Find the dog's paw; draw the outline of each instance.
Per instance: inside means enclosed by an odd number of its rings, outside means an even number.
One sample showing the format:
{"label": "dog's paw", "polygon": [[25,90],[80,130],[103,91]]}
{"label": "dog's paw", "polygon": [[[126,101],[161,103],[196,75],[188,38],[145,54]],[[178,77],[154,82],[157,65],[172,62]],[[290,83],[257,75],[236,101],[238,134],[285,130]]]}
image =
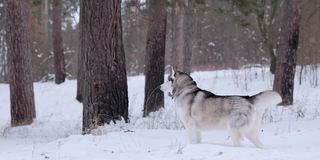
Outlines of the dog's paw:
{"label": "dog's paw", "polygon": [[264,147],[264,145],[262,144],[255,144],[256,147],[260,149],[263,149]]}

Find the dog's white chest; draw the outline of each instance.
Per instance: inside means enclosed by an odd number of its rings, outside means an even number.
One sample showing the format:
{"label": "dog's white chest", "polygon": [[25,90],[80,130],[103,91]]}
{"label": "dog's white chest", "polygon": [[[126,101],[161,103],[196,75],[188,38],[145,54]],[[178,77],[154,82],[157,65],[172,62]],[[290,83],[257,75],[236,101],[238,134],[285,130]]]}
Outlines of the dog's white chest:
{"label": "dog's white chest", "polygon": [[191,118],[191,113],[190,106],[187,105],[187,104],[176,101],[175,103],[176,109],[177,107],[177,112],[180,119],[183,123],[185,126],[186,127],[188,126],[191,121],[193,121],[192,116]]}

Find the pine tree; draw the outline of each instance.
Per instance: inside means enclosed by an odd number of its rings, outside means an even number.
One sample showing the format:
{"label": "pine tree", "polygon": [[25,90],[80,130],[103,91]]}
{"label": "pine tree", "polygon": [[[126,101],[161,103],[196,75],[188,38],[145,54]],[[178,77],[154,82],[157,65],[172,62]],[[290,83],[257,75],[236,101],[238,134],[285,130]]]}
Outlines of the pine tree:
{"label": "pine tree", "polygon": [[61,32],[61,14],[62,7],[61,0],[54,0],[53,3],[53,34],[52,32],[53,39],[53,43],[54,61],[55,79],[55,83],[58,84],[63,83],[65,80],[66,75],[65,70],[65,64],[63,46],[63,42]]}
{"label": "pine tree", "polygon": [[109,0],[105,1],[97,0],[81,0],[80,21],[81,31],[80,35],[81,45],[81,54],[84,58],[82,63],[84,71],[83,88],[82,96],[83,104],[83,132],[84,134],[88,133],[97,126],[116,121],[122,118],[127,122],[129,121],[128,114],[128,95],[124,48],[123,44],[122,35],[121,8],[121,0]]}
{"label": "pine tree", "polygon": [[192,4],[191,0],[175,0],[174,3],[172,11],[173,12],[172,19],[173,19],[172,24],[173,41],[172,58],[172,65],[177,67],[179,69],[187,73],[191,73],[191,62],[193,41],[193,18],[194,12],[192,8]]}
{"label": "pine tree", "polygon": [[295,72],[297,60],[297,52],[299,40],[299,31],[301,15],[301,0],[287,0],[286,3],[281,34],[281,42],[279,50],[277,54],[277,63],[274,82],[273,86],[274,90],[279,92],[283,100],[282,105],[290,105],[293,103],[294,83]]}
{"label": "pine tree", "polygon": [[164,81],[164,71],[165,65],[164,61],[165,53],[166,31],[166,19],[167,15],[166,8],[166,0],[149,0],[150,5],[151,19],[153,19],[149,23],[147,34],[146,51],[146,55],[145,62],[146,60],[145,75],[146,79],[145,84],[145,92],[144,107],[143,116],[148,116],[150,112],[156,111],[164,106],[164,97],[163,92],[159,91],[159,87]]}
{"label": "pine tree", "polygon": [[27,21],[28,13],[26,9],[28,4],[26,0],[5,0],[6,22],[6,42],[8,50],[8,57],[9,77],[10,91],[11,113],[11,126],[17,126],[31,124],[36,116],[34,97],[33,84],[31,70],[31,55],[29,35],[29,30]]}

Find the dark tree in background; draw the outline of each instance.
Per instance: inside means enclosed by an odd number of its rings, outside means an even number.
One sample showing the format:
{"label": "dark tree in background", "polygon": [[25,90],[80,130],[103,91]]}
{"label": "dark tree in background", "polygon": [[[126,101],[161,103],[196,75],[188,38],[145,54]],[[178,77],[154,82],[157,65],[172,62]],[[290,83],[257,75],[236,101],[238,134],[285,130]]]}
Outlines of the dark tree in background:
{"label": "dark tree in background", "polygon": [[36,116],[35,107],[33,86],[31,70],[31,53],[29,41],[29,30],[27,20],[28,14],[26,9],[27,1],[23,0],[5,0],[6,22],[6,42],[8,50],[8,56],[9,78],[10,90],[11,112],[11,126],[17,126],[31,124]]}
{"label": "dark tree in background", "polygon": [[[261,37],[262,47],[269,55],[270,61],[270,70],[274,75],[276,68],[276,55],[275,50],[278,49],[278,40],[280,27],[278,22],[280,18],[277,17],[281,17],[281,0],[233,0],[238,9],[245,15],[248,20],[250,18],[248,17],[252,14],[254,15],[259,35]],[[244,26],[248,26],[250,25],[246,25]]]}
{"label": "dark tree in background", "polygon": [[[40,2],[38,1],[39,4],[41,8],[41,29],[42,35],[43,40],[48,41],[49,39],[49,0],[41,0]],[[30,1],[33,3],[37,3],[38,2],[36,1],[32,1],[34,2]],[[47,45],[46,48],[47,46],[48,48],[48,44],[47,44],[46,43],[42,45]],[[55,17],[54,15],[53,18]],[[54,1],[56,0],[52,0]],[[54,12],[53,14],[55,14]]]}
{"label": "dark tree in background", "polygon": [[173,41],[172,52],[172,56],[171,61],[172,59],[172,65],[178,67],[179,69],[183,69],[184,49],[185,45],[184,42],[184,35],[183,28],[184,30],[185,11],[185,7],[182,1],[178,0],[177,0],[173,2],[172,13],[172,35]]}
{"label": "dark tree in background", "polygon": [[5,34],[4,29],[5,31],[5,24],[4,7],[4,0],[0,0],[0,83],[8,83],[8,73],[7,60],[6,56],[7,57],[6,53],[7,51],[5,46],[6,46]]}
{"label": "dark tree in background", "polygon": [[53,39],[53,43],[54,61],[55,79],[55,83],[58,84],[63,83],[65,80],[66,75],[65,70],[65,66],[64,55],[62,38],[61,31],[61,16],[62,6],[61,1],[63,0],[54,0],[53,3],[53,34],[52,32]]}
{"label": "dark tree in background", "polygon": [[184,45],[185,43],[184,54],[185,54],[183,62],[183,71],[187,73],[191,73],[192,69],[192,62],[191,64],[192,58],[192,54],[194,34],[194,29],[195,25],[194,24],[195,18],[194,16],[195,12],[193,0],[186,0],[185,4],[186,2],[185,8],[186,6],[185,15],[186,13],[185,17],[184,26],[185,24],[184,31],[184,41],[185,39]]}
{"label": "dark tree in background", "polygon": [[[83,20],[83,18],[87,18],[87,15],[84,15],[89,13],[80,12],[80,38],[81,36],[80,44],[79,49],[80,47],[80,52],[78,56],[78,64],[77,81],[77,87],[76,100],[80,101],[78,102],[83,102],[84,86],[84,63],[83,63],[85,56],[85,52],[83,51],[87,50],[84,48],[87,43],[86,42],[87,38],[87,34],[82,31],[83,29],[82,25],[81,24]],[[80,8],[81,10],[83,6],[82,3],[84,1],[80,0]]]}
{"label": "dark tree in background", "polygon": [[[275,55],[278,53],[280,41],[280,31],[283,13],[285,4],[283,0],[229,0],[231,1],[187,0],[195,3],[190,8],[195,11],[192,23],[194,30],[192,53],[197,53],[192,56],[186,56],[186,58],[191,57],[192,70],[201,70],[238,69],[244,66],[250,66],[253,64],[270,65],[271,58],[271,66],[275,66]],[[54,80],[54,57],[52,53],[53,40],[51,35],[53,31],[53,0],[27,0],[31,5],[28,9],[31,13],[29,18],[31,46],[32,52],[32,69],[34,81],[49,81]],[[130,76],[140,74],[144,72],[145,63],[146,35],[149,18],[149,3],[145,0],[122,0],[122,12],[123,28],[124,46],[126,53],[127,72]],[[303,2],[300,32],[299,52],[297,60],[297,65],[301,65],[300,75],[305,73],[317,75],[316,68],[320,61],[320,45],[317,45],[320,37],[319,31],[320,1],[309,0]],[[77,78],[78,65],[80,67],[84,65],[79,65],[77,59],[81,58],[79,53],[80,39],[78,37],[80,26],[77,20],[79,8],[79,0],[62,0],[62,20],[63,28],[62,32],[65,63],[66,71],[69,77],[73,79]],[[0,0],[0,82],[8,82],[8,72],[6,56],[6,50],[4,24],[4,0]],[[171,64],[171,54],[173,49],[172,32],[172,18],[171,13],[173,4],[176,0],[167,1],[168,5],[166,10],[171,14],[167,18],[168,26],[167,31],[166,50],[167,54],[166,59],[167,64]],[[303,83],[311,83],[315,86],[319,85],[319,78],[315,77],[310,81],[300,81]],[[309,67],[314,68],[311,72],[307,72]],[[189,5],[184,5],[187,10]],[[177,0],[186,2],[186,0]]]}
{"label": "dark tree in background", "polygon": [[[257,22],[258,26],[262,39],[262,44],[264,44],[266,50],[269,54],[270,58],[270,72],[274,74],[276,70],[276,58],[275,49],[277,49],[276,43],[277,45],[276,37],[277,39],[277,37],[273,31],[273,26],[278,27],[274,22],[276,20],[275,18],[277,14],[279,17],[279,12],[276,11],[279,10],[280,6],[280,0],[261,0],[259,1],[252,1],[257,5],[253,5],[253,6],[257,6],[253,10],[256,15]],[[276,30],[280,30],[277,27]]]}
{"label": "dark tree in background", "polygon": [[156,111],[164,106],[164,96],[162,90],[161,92],[158,86],[164,82],[164,72],[165,64],[164,60],[165,56],[166,30],[166,19],[167,15],[166,8],[166,0],[149,0],[150,6],[149,5],[150,17],[150,21],[148,27],[147,33],[146,52],[145,63],[146,61],[145,72],[145,78],[146,76],[145,85],[145,93],[144,104],[143,117],[148,116],[150,112]]}
{"label": "dark tree in background", "polygon": [[112,121],[124,119],[127,123],[129,121],[128,116],[128,100],[127,81],[125,63],[125,56],[122,35],[121,8],[121,0],[108,0],[104,1],[98,0],[81,0],[80,19],[81,31],[80,35],[81,43],[81,54],[85,55],[82,63],[84,66],[84,76],[83,85],[84,89],[82,93],[83,99],[83,133],[86,134],[99,125],[103,125]]}
{"label": "dark tree in background", "polygon": [[281,42],[279,50],[277,56],[277,63],[274,82],[274,90],[279,92],[283,99],[283,105],[291,105],[293,102],[294,82],[295,72],[297,60],[297,52],[299,40],[299,32],[301,13],[301,0],[286,0],[285,3],[283,22],[281,34]]}
{"label": "dark tree in background", "polygon": [[193,36],[192,38],[193,32],[193,17],[192,0],[175,0],[173,5],[172,14],[172,34],[173,38],[172,61],[172,65],[185,72],[190,73],[191,71],[191,65],[192,49],[193,43],[192,45]]}
{"label": "dark tree in background", "polygon": [[[81,48],[85,47],[81,45],[80,44],[80,54],[79,52],[78,59],[78,65],[77,82],[77,87],[76,100],[79,100],[77,101],[82,102],[83,100],[84,84],[84,66],[83,62],[84,58],[84,54],[81,50],[85,50]],[[81,44],[85,44],[85,39],[82,39],[81,42]]]}

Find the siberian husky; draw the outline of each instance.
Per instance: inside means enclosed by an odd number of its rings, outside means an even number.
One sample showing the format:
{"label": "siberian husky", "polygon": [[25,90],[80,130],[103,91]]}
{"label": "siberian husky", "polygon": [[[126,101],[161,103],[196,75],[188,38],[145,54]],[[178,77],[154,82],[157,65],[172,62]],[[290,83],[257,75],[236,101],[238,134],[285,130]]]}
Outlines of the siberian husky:
{"label": "siberian husky", "polygon": [[190,143],[201,143],[201,131],[211,129],[227,129],[235,146],[240,146],[240,142],[245,138],[252,142],[257,147],[262,149],[263,145],[259,139],[259,133],[262,114],[267,107],[279,104],[282,100],[281,96],[276,92],[272,91],[265,91],[252,96],[226,96],[216,95],[208,91],[198,88],[196,82],[186,73],[176,70],[171,67],[170,70],[170,74],[168,77],[168,81],[160,86],[162,91],[168,93],[173,99],[177,108],[178,114],[186,129],[189,137]]}

